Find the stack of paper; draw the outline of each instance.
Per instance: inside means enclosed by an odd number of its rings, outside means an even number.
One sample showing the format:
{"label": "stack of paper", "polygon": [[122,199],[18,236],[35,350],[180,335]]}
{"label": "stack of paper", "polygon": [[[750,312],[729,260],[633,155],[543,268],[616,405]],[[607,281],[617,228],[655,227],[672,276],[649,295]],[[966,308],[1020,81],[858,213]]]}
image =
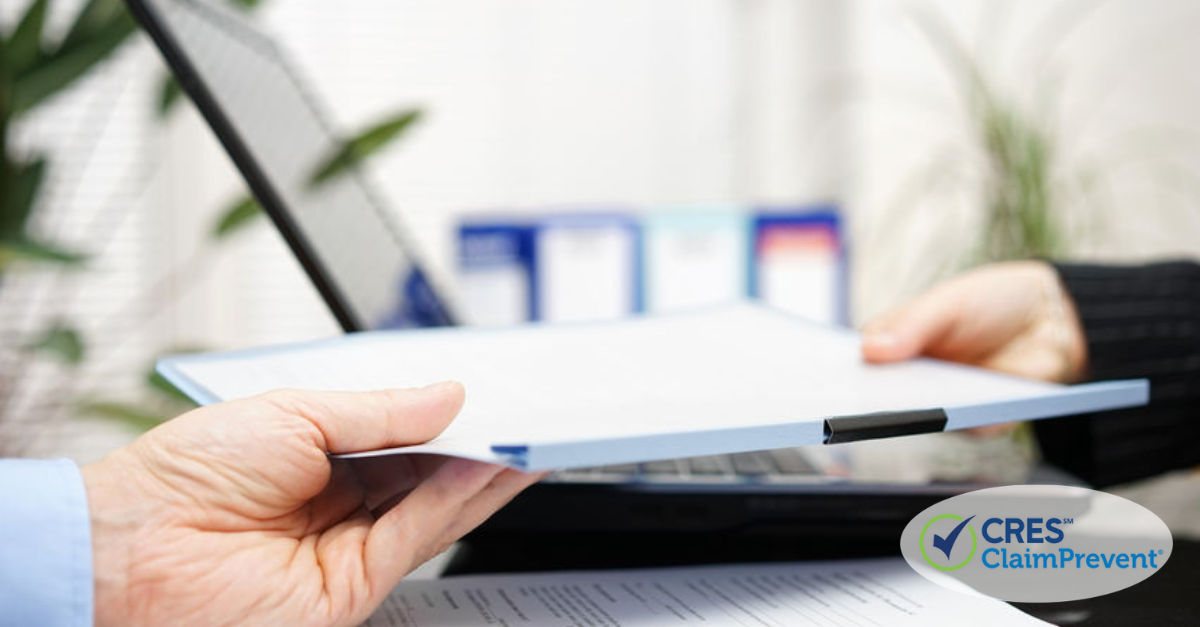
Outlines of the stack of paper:
{"label": "stack of paper", "polygon": [[431,452],[488,460],[530,470],[589,466],[807,445],[971,427],[998,422],[1052,417],[1146,403],[1149,388],[1145,380],[1064,386],[1015,378],[954,364],[925,359],[882,367],[862,363],[855,333],[810,323],[786,314],[747,304],[691,313],[661,315],[607,323],[543,325],[500,329],[446,329],[366,333],[280,348],[172,358],[160,363],[161,373],[200,403],[243,397],[283,387],[335,390],[363,390],[412,387],[453,378],[465,383],[468,398],[460,416],[442,436],[429,443],[390,452]]}

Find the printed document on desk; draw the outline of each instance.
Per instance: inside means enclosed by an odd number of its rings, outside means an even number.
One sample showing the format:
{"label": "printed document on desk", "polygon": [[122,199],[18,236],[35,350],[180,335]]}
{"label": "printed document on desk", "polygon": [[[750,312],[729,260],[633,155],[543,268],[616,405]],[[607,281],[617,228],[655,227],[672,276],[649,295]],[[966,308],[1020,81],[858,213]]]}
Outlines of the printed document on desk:
{"label": "printed document on desk", "polygon": [[862,363],[857,334],[751,304],[740,304],[694,312],[656,315],[614,322],[531,325],[499,329],[442,329],[365,333],[291,346],[169,358],[159,364],[161,374],[194,399],[204,404],[244,397],[279,388],[362,390],[415,387],[452,378],[463,382],[468,393],[465,407],[445,433],[427,444],[361,455],[425,452],[476,458],[530,470],[593,466],[859,440],[974,427],[999,422],[1045,418],[1145,404],[1149,385],[1143,380],[1065,386],[1010,377],[978,369],[926,359],[881,367]]}
{"label": "printed document on desk", "polygon": [[597,627],[661,627],[702,624],[714,627],[789,627],[804,625],[816,627],[993,626],[1048,625],[1002,602],[973,593],[961,593],[936,585],[913,571],[902,559],[891,559],[536,574],[470,576],[402,582],[367,623],[366,627],[456,627],[494,625],[591,625]]}

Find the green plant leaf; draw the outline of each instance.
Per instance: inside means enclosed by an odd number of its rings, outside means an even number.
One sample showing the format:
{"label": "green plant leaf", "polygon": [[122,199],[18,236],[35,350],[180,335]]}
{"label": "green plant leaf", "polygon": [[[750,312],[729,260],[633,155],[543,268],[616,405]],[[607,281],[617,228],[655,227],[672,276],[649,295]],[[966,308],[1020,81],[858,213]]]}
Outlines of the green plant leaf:
{"label": "green plant leaf", "polygon": [[89,0],[77,14],[75,18],[59,46],[59,51],[66,51],[94,38],[98,34],[103,32],[110,25],[129,16],[122,0]]}
{"label": "green plant leaf", "polygon": [[155,412],[128,403],[98,400],[84,402],[79,405],[80,411],[97,417],[112,420],[130,427],[139,432],[146,432],[164,422],[168,418]]}
{"label": "green plant leaf", "polygon": [[27,349],[32,351],[49,353],[68,365],[75,366],[82,362],[86,353],[85,343],[77,330],[60,322],[46,329],[39,338],[27,345]]}
{"label": "green plant leaf", "polygon": [[6,268],[9,263],[19,260],[33,262],[73,266],[81,264],[88,258],[84,255],[60,248],[55,245],[21,237],[0,242],[0,271]]}
{"label": "green plant leaf", "polygon": [[40,158],[30,163],[14,167],[12,193],[8,196],[9,204],[0,205],[0,238],[7,240],[20,238],[26,225],[44,176],[46,161]]}
{"label": "green plant leaf", "polygon": [[31,109],[73,83],[106,58],[135,30],[135,24],[128,14],[123,12],[89,37],[69,47],[65,44],[53,54],[46,57],[25,72],[15,76],[12,93],[11,114],[16,116]]}
{"label": "green plant leaf", "polygon": [[42,41],[43,27],[47,11],[48,0],[34,0],[29,6],[13,31],[7,43],[7,50],[9,71],[15,74],[20,74],[39,59],[42,53]]}
{"label": "green plant leaf", "polygon": [[262,0],[228,0],[234,4],[240,5],[247,8],[254,8],[260,5]]}
{"label": "green plant leaf", "polygon": [[172,110],[183,94],[182,87],[174,76],[169,74],[164,77],[159,89],[157,108],[157,112],[160,118],[166,117]]}
{"label": "green plant leaf", "polygon": [[309,187],[316,187],[354,167],[363,160],[382,149],[400,137],[414,124],[421,119],[421,110],[407,110],[369,127],[347,141],[316,168],[310,178]]}
{"label": "green plant leaf", "polygon": [[214,239],[219,240],[225,239],[255,222],[262,213],[261,207],[253,197],[245,196],[232,204],[222,213],[215,226],[212,235]]}

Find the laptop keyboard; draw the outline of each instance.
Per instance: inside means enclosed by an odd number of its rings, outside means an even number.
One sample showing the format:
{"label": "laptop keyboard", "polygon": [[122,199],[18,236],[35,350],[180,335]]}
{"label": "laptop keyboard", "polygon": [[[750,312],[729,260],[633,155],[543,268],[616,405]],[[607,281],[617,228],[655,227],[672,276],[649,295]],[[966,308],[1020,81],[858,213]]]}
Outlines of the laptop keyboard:
{"label": "laptop keyboard", "polygon": [[560,482],[624,482],[635,481],[657,483],[761,482],[789,483],[814,481],[822,476],[820,470],[810,462],[799,449],[779,449],[779,450],[708,456],[633,464],[621,464],[557,472],[553,477]]}

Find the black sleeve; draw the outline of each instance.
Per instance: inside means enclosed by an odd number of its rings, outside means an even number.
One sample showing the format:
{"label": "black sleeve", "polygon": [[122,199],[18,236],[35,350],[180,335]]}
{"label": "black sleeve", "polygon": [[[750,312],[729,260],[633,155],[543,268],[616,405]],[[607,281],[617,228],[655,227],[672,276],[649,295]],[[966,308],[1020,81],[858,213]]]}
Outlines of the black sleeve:
{"label": "black sleeve", "polygon": [[1058,275],[1076,305],[1088,348],[1088,379],[1097,380],[1148,378],[1152,387],[1150,406],[1080,418],[1045,422],[1037,427],[1045,458],[1101,486],[1141,478],[1174,469],[1200,464],[1200,265],[1187,261],[1128,267],[1057,264]]}

